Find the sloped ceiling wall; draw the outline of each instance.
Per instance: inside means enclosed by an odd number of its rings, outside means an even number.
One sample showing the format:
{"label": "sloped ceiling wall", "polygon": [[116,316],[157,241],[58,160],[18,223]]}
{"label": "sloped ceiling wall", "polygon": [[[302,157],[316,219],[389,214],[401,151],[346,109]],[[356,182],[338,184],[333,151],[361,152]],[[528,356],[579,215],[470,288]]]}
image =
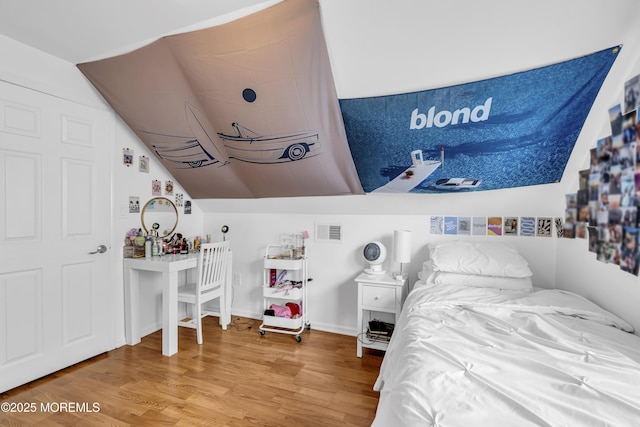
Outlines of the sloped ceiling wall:
{"label": "sloped ceiling wall", "polygon": [[236,198],[351,194],[362,193],[348,148],[321,26],[318,4],[312,0],[290,0],[231,23],[203,30],[163,38],[147,46],[125,55],[78,65],[81,70],[140,138],[188,192],[194,198]]}
{"label": "sloped ceiling wall", "polygon": [[634,0],[593,1],[586,3],[579,0],[514,2],[506,0],[444,2],[435,0],[402,0],[391,2],[383,0],[354,0],[342,1],[320,0],[323,23],[339,98],[350,98],[408,92],[449,86],[513,73],[559,62],[584,55],[619,44],[637,44],[637,15],[640,5]]}
{"label": "sloped ceiling wall", "polygon": [[[633,69],[640,56],[640,32],[635,17],[640,14],[640,3],[632,0],[583,2],[576,0],[560,1],[513,2],[506,0],[448,2],[428,1],[408,1],[390,2],[373,0],[340,2],[321,1],[323,22],[339,99],[384,95],[444,87],[510,74],[556,63],[620,44],[624,46],[605,84],[605,93],[600,94],[585,123],[562,179],[563,183],[568,180],[566,188],[575,187],[578,171],[588,159],[588,151],[600,137],[608,133],[607,109],[619,100],[625,79],[633,77]],[[440,196],[430,195],[428,199],[433,201]]]}
{"label": "sloped ceiling wall", "polygon": [[[499,76],[567,60],[620,44],[638,43],[633,37],[634,19],[637,3],[629,0],[585,5],[578,1],[567,1],[560,4],[548,1],[525,4],[502,1],[485,2],[481,5],[471,1],[453,4],[430,1],[407,1],[391,2],[375,0],[371,1],[320,1],[320,10],[337,96],[341,98],[376,96],[442,87]],[[263,197],[287,195],[339,194],[362,191],[351,183],[348,191],[328,193],[303,191],[293,194],[284,194],[272,191],[257,192],[233,187],[240,181],[227,179],[220,181],[235,191],[210,194],[195,191],[193,197]],[[316,2],[299,2],[288,0],[284,4]],[[200,109],[195,108],[194,118]],[[632,46],[630,54],[636,51]]]}

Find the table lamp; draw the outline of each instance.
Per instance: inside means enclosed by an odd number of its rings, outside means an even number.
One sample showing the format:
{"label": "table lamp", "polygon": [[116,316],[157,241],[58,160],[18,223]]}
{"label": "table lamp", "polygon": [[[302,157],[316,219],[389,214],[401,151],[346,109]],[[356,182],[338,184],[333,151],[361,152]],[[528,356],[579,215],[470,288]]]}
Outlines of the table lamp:
{"label": "table lamp", "polygon": [[393,253],[394,261],[400,264],[400,276],[404,279],[403,268],[403,263],[409,263],[411,259],[411,230],[395,230],[394,234]]}

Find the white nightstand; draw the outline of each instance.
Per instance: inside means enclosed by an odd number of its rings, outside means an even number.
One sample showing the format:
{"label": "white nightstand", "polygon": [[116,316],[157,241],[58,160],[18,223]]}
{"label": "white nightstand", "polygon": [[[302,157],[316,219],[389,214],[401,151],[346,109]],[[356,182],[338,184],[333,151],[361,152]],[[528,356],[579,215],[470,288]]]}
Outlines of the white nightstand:
{"label": "white nightstand", "polygon": [[404,299],[406,295],[405,279],[396,279],[388,273],[382,274],[372,274],[362,273],[355,280],[358,286],[358,310],[357,319],[359,331],[357,338],[357,357],[362,357],[362,351],[363,347],[383,350],[387,349],[388,343],[379,341],[371,342],[367,339],[366,334],[369,321],[373,319],[373,313],[378,312],[390,313],[395,314],[395,324],[398,321]]}

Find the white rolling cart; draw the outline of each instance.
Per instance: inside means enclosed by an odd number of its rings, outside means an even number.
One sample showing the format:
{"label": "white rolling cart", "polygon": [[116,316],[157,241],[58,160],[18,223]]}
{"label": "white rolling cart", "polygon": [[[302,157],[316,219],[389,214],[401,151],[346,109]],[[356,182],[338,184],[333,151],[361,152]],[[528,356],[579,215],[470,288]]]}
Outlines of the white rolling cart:
{"label": "white rolling cart", "polygon": [[[262,288],[264,309],[263,321],[259,328],[260,335],[264,335],[267,331],[271,332],[295,335],[296,341],[301,342],[301,334],[305,328],[311,328],[308,322],[307,285],[308,277],[306,256],[292,257],[282,253],[282,245],[268,245],[265,251]],[[277,316],[277,313],[267,314],[272,304],[282,307],[286,307],[287,303],[291,303],[293,308],[297,307],[300,315],[289,318]]]}

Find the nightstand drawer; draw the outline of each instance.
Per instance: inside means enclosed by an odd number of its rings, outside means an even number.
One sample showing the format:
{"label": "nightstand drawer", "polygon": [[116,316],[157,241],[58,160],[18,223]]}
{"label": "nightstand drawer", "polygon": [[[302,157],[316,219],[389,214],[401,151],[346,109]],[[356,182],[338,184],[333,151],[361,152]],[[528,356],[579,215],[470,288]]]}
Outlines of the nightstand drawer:
{"label": "nightstand drawer", "polygon": [[363,285],[362,290],[362,304],[363,308],[385,309],[394,312],[396,307],[396,289],[393,287],[388,287]]}

